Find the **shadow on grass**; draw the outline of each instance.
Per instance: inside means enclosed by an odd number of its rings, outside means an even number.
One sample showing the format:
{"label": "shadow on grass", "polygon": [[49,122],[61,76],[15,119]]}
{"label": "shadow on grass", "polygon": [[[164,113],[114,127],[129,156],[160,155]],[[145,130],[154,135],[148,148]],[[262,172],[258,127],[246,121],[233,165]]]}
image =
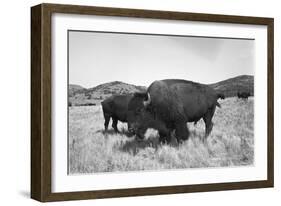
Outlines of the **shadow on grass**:
{"label": "shadow on grass", "polygon": [[[157,136],[150,136],[149,138],[141,140],[137,139],[135,135],[133,135],[123,128],[118,132],[118,134],[124,135],[130,138],[131,139],[126,140],[120,144],[115,145],[120,151],[128,153],[135,155],[142,150],[146,149],[147,148],[151,148],[156,150],[164,145],[169,145],[170,147],[179,148],[179,147],[184,141],[180,143],[178,143],[174,132],[173,132],[170,143],[160,143],[158,134]],[[102,133],[105,137],[106,138],[110,137],[112,135],[113,138],[117,133],[113,130],[115,129],[110,129],[106,131],[101,129],[101,130],[96,131],[96,133]],[[190,138],[197,138],[202,139],[202,133],[192,129],[191,131],[190,129]]]}
{"label": "shadow on grass", "polygon": [[106,136],[110,135],[114,135],[119,134],[124,135],[130,138],[131,137],[135,136],[133,135],[128,131],[124,129],[122,129],[117,132],[116,133],[114,129],[109,129],[106,131],[102,129],[101,130],[97,130],[96,133],[101,133]]}
{"label": "shadow on grass", "polygon": [[122,145],[121,145],[119,149],[124,152],[127,152],[132,154],[135,155],[141,150],[150,147],[156,149],[157,149],[159,145],[160,145],[157,137],[153,138],[151,138],[142,140],[138,140],[135,138],[129,141],[127,141]]}
{"label": "shadow on grass", "polygon": [[171,147],[178,148],[179,148],[180,144],[177,141],[174,135],[172,135],[170,143],[161,143],[159,140],[159,136],[150,137],[146,139],[142,140],[139,140],[136,138],[133,139],[125,142],[119,149],[124,152],[127,152],[132,154],[135,155],[140,151],[145,149],[149,147],[150,148],[157,150],[157,149],[162,147],[163,145],[167,145]]}

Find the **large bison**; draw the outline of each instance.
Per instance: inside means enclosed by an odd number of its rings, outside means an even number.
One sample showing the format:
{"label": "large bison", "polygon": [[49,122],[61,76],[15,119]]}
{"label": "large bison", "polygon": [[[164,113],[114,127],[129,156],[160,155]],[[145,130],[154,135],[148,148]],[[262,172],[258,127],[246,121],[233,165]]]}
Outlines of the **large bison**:
{"label": "large bison", "polygon": [[248,92],[238,92],[237,95],[237,97],[243,99],[247,100],[250,95],[250,93]]}
{"label": "large bison", "polygon": [[[223,99],[225,99],[225,95],[222,93],[217,93],[217,99],[225,100]],[[199,120],[194,122],[194,125],[198,124],[197,123],[200,119]]]}
{"label": "large bison", "polygon": [[[132,99],[132,95],[128,95],[130,94],[126,95],[113,95],[101,102],[103,113],[105,121],[104,123],[105,131],[107,131],[110,118],[112,118],[112,127],[114,128],[115,132],[118,132],[118,126],[117,128],[118,120],[122,122],[127,122],[127,116],[128,104],[131,99]],[[129,123],[128,125],[128,130],[129,128]]]}
{"label": "large bison", "polygon": [[216,106],[220,106],[217,100],[217,94],[214,89],[207,85],[196,83],[191,81],[172,79],[166,79],[168,80],[154,81],[149,87],[146,93],[135,93],[128,106],[128,121],[131,125],[131,132],[134,132],[139,139],[143,139],[145,133],[148,128],[153,128],[158,130],[161,142],[171,142],[171,134],[175,129],[175,135],[178,142],[188,139],[189,135],[189,131],[187,127],[187,122],[195,122],[203,118],[205,125],[205,137],[207,137],[213,128],[212,118],[215,112]]}

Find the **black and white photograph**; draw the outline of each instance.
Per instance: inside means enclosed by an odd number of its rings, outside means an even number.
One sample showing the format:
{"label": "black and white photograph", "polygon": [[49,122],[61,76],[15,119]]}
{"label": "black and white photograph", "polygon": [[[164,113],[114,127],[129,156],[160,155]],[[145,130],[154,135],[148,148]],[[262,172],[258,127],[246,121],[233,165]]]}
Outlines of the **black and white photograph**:
{"label": "black and white photograph", "polygon": [[266,17],[209,13],[197,13],[174,10],[157,10],[79,5],[47,4],[34,5],[31,10],[31,171],[31,197],[42,202],[156,195],[263,188],[274,187],[274,19]]}
{"label": "black and white photograph", "polygon": [[233,38],[198,36],[163,35],[153,34],[123,33],[69,30],[68,35],[68,174],[81,174],[115,172],[175,170],[179,169],[225,167],[251,167],[255,164],[254,153],[255,144],[254,137],[254,97],[255,39],[245,38]]}

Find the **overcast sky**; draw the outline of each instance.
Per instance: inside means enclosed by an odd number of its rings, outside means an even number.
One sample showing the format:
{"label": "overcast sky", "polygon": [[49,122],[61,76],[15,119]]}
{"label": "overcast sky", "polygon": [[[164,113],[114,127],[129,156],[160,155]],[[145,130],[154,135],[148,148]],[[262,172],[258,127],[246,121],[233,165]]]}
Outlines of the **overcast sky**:
{"label": "overcast sky", "polygon": [[106,33],[69,31],[69,84],[77,84],[87,88],[96,86],[100,84],[112,81],[122,81],[130,84],[148,86],[154,81],[163,79],[172,78],[186,79],[202,83],[213,83],[243,74],[254,75],[254,50],[255,40],[249,40],[193,37],[145,35]]}

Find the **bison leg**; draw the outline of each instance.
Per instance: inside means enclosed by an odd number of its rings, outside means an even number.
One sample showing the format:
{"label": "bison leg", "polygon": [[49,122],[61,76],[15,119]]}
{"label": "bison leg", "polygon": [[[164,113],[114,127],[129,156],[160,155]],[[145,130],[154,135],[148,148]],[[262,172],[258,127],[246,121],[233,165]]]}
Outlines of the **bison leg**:
{"label": "bison leg", "polygon": [[118,129],[117,125],[118,123],[118,119],[114,118],[111,119],[113,119],[112,126],[114,128],[115,132],[119,132]]}
{"label": "bison leg", "polygon": [[104,123],[105,131],[109,130],[108,129],[108,125],[110,120],[110,116],[105,114],[104,113],[105,122]]}
{"label": "bison leg", "polygon": [[172,131],[164,124],[162,125],[158,125],[159,127],[157,128],[159,135],[159,142],[163,144],[167,143],[168,145],[171,141],[171,133]]}
{"label": "bison leg", "polygon": [[205,138],[207,138],[211,132],[213,127],[213,122],[211,121],[205,124]]}
{"label": "bison leg", "polygon": [[165,143],[169,144],[171,141],[171,133],[168,131],[159,131],[159,139],[160,143],[165,144]]}
{"label": "bison leg", "polygon": [[176,138],[179,144],[182,140],[187,140],[189,136],[189,131],[187,127],[187,124],[184,122],[179,122],[181,123],[176,123],[175,128],[176,126],[176,128],[175,132]]}
{"label": "bison leg", "polygon": [[205,137],[206,139],[211,132],[213,127],[213,125],[212,118],[214,114],[216,107],[217,106],[213,106],[211,109],[210,108],[206,114],[205,114],[203,118],[205,123]]}

